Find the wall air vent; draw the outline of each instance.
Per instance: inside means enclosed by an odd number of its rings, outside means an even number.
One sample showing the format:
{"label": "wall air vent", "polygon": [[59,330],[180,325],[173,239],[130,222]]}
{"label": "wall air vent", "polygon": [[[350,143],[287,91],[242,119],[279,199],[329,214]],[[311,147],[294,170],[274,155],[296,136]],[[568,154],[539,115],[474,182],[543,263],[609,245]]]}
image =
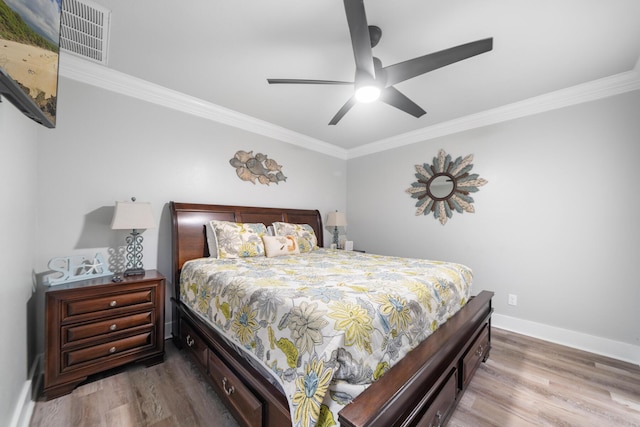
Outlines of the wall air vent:
{"label": "wall air vent", "polygon": [[60,34],[60,45],[65,51],[107,66],[107,58],[110,22],[111,12],[103,7],[88,0],[62,0],[62,8]]}

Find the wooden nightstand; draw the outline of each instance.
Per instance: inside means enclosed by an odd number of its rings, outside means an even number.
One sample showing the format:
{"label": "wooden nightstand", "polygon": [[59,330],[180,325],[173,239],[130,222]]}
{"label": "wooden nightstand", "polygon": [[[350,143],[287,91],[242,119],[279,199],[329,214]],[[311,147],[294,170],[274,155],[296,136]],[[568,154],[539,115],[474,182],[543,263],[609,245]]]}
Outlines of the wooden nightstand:
{"label": "wooden nightstand", "polygon": [[155,270],[147,270],[144,276],[131,276],[120,282],[112,282],[112,276],[103,277],[53,286],[45,292],[45,347],[44,394],[47,399],[53,398],[69,393],[90,375],[136,361],[144,362],[147,366],[162,362],[164,358],[164,312],[165,278]]}

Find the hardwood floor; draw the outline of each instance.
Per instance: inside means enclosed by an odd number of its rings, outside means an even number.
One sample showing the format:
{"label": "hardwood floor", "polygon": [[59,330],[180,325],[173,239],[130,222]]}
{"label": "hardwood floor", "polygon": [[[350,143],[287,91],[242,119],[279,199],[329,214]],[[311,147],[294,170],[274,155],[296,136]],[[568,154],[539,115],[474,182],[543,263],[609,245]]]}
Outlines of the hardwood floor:
{"label": "hardwood floor", "polygon": [[640,366],[577,350],[494,328],[492,332],[492,348],[489,360],[480,367],[449,422],[449,427],[522,426],[640,426]]}
{"label": "hardwood floor", "polygon": [[[590,426],[640,426],[640,366],[622,362],[494,328],[492,332],[492,347],[490,359],[480,367],[469,388],[458,405],[449,422],[449,427]],[[165,363],[147,368],[139,365],[132,365],[118,373],[92,381],[79,387],[71,394],[48,402],[37,401],[30,427],[85,426],[119,426],[123,427],[144,426],[238,426],[234,421],[192,363],[168,341],[166,346],[167,354]]]}
{"label": "hardwood floor", "polygon": [[130,365],[119,372],[113,371],[103,377],[97,376],[74,390],[71,394],[48,401],[37,401],[30,425],[32,427],[136,427],[141,426],[166,427],[223,426],[234,427],[238,426],[215,393],[205,380],[194,363],[169,340],[165,344],[166,355],[164,363],[148,367],[141,364]]}

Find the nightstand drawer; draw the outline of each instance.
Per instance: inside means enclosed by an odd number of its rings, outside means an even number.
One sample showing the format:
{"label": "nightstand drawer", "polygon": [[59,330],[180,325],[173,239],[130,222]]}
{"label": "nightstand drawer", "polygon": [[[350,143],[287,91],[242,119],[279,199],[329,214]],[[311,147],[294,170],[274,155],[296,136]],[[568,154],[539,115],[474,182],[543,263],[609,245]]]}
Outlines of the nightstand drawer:
{"label": "nightstand drawer", "polygon": [[151,305],[153,302],[151,289],[141,291],[115,294],[111,294],[106,296],[65,302],[63,308],[63,321],[71,317],[81,315],[87,313],[91,313],[108,310],[113,310],[119,308],[146,304]]}
{"label": "nightstand drawer", "polygon": [[140,326],[149,325],[150,327],[153,323],[152,311],[140,313],[111,319],[77,326],[66,326],[62,328],[62,345],[76,341],[97,336],[121,331]]}
{"label": "nightstand drawer", "polygon": [[67,367],[72,367],[78,364],[95,360],[104,357],[117,355],[131,349],[141,350],[148,345],[153,345],[152,340],[153,336],[151,331],[144,333],[102,344],[67,352],[63,352],[63,358],[64,364],[63,369]]}

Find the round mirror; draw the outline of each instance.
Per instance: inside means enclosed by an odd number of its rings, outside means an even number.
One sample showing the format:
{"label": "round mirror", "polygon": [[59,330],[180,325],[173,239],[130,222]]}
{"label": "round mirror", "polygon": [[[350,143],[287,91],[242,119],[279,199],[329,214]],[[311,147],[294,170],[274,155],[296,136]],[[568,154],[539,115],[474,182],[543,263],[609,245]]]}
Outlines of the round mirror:
{"label": "round mirror", "polygon": [[440,150],[437,157],[433,158],[433,164],[426,163],[415,165],[417,180],[410,185],[412,186],[404,191],[416,200],[416,215],[426,215],[431,213],[444,225],[454,212],[474,212],[473,199],[470,194],[478,191],[478,187],[484,185],[488,182],[475,174],[471,174],[473,155],[469,155],[463,158],[459,157],[454,160],[444,150]]}
{"label": "round mirror", "polygon": [[455,188],[454,181],[452,177],[446,174],[442,174],[440,175],[436,175],[429,183],[428,188],[431,195],[434,200],[440,200],[447,199],[453,192]]}

